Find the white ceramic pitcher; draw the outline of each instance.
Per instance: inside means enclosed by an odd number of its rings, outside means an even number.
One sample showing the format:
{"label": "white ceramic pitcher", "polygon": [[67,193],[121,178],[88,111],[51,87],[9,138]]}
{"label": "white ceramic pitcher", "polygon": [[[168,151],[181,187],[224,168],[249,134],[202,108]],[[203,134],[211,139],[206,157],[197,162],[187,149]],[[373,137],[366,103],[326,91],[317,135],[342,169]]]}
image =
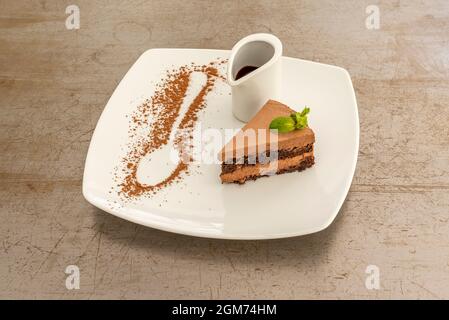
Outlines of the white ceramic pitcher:
{"label": "white ceramic pitcher", "polygon": [[[258,33],[247,36],[236,43],[231,52],[228,64],[227,76],[228,82],[232,89],[232,110],[235,117],[244,122],[248,122],[261,108],[269,99],[279,100],[281,94],[282,50],[282,43],[277,37],[271,34]],[[237,74],[245,67],[256,67],[258,68],[240,78],[236,79]]]}

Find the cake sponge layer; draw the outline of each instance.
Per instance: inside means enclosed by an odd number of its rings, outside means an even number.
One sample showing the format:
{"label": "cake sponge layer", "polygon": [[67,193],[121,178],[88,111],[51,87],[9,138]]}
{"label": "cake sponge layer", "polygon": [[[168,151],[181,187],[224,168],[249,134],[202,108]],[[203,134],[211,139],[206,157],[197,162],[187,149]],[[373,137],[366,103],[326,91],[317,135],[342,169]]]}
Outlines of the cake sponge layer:
{"label": "cake sponge layer", "polygon": [[305,153],[301,155],[274,161],[266,164],[242,165],[233,171],[228,173],[222,173],[220,176],[222,183],[237,183],[242,184],[249,180],[254,180],[263,176],[269,176],[275,174],[279,174],[296,171],[301,171],[312,166],[314,163],[314,157],[313,152]]}

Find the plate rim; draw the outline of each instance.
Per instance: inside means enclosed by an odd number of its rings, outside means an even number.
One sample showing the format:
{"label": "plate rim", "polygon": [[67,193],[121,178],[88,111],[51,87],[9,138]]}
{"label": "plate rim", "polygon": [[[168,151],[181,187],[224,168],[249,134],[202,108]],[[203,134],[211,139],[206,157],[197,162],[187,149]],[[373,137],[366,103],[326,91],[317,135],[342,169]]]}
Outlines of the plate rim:
{"label": "plate rim", "polygon": [[[355,118],[356,122],[355,131],[355,146],[352,158],[350,178],[346,180],[346,184],[344,187],[344,196],[341,197],[333,212],[325,222],[319,226],[298,232],[261,234],[257,235],[251,234],[240,234],[234,235],[223,233],[213,233],[201,230],[197,230],[190,228],[178,228],[158,222],[151,222],[137,218],[128,213],[124,212],[120,209],[115,210],[103,204],[103,202],[90,192],[87,186],[87,170],[88,164],[91,160],[92,146],[96,136],[98,129],[104,121],[104,115],[109,104],[116,91],[129,76],[131,71],[136,64],[147,55],[156,51],[197,51],[197,50],[221,53],[229,53],[231,50],[213,49],[187,48],[152,48],[143,52],[135,61],[122,78],[113,91],[102,111],[98,120],[91,138],[85,160],[82,187],[82,193],[85,199],[92,205],[112,215],[137,224],[163,231],[195,237],[216,239],[233,240],[263,240],[287,238],[301,236],[319,232],[327,228],[335,219],[348,195],[354,177],[358,159],[360,136],[360,123],[357,100],[351,77],[348,71],[341,67],[303,59],[285,56],[282,56],[282,59],[292,60],[329,67],[336,68],[343,72],[350,85],[351,91],[351,98],[355,107]],[[147,211],[151,214],[151,209]]]}

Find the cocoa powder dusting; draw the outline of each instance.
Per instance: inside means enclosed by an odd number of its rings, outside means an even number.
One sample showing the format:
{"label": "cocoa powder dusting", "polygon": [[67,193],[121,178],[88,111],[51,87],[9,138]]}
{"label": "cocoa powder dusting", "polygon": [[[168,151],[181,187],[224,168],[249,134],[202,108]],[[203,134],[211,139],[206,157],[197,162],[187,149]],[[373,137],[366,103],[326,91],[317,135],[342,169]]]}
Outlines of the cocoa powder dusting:
{"label": "cocoa powder dusting", "polygon": [[[127,155],[123,158],[122,163],[121,176],[117,172],[115,177],[118,182],[119,195],[125,198],[130,199],[146,194],[154,193],[180,179],[182,173],[188,172],[189,163],[192,159],[191,154],[191,134],[198,119],[198,112],[205,107],[205,97],[212,89],[217,79],[225,79],[216,68],[228,61],[222,60],[199,66],[193,64],[168,71],[163,81],[156,86],[156,90],[152,97],[137,107],[136,111],[130,117],[129,135],[131,142]],[[139,182],[137,178],[137,173],[140,161],[143,157],[167,144],[170,140],[172,130],[176,130],[174,138],[174,147],[178,151],[180,160],[175,169],[163,180],[153,185],[146,185]],[[190,82],[190,77],[193,72],[200,72],[206,75],[207,79],[200,91],[188,107],[177,128],[173,128],[174,124],[178,117]]]}

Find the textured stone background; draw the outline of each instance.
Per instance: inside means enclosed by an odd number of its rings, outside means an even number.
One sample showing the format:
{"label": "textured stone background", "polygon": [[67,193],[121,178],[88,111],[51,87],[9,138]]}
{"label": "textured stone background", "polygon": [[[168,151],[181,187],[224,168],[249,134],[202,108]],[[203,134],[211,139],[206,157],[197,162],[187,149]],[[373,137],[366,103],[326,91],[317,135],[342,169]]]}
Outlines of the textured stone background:
{"label": "textured stone background", "polygon": [[[5,0],[0,3],[0,251],[0,298],[387,298],[449,298],[449,1],[375,1],[381,9],[381,30],[367,30],[365,8],[371,1],[243,1],[45,1]],[[315,235],[272,241],[227,241],[200,239],[167,233],[143,227],[118,219],[91,206],[82,198],[81,189],[84,160],[97,119],[115,87],[138,56],[148,48],[161,47],[230,48],[236,40],[252,32],[273,32],[283,40],[286,55],[342,66],[351,72],[358,100],[361,126],[361,141],[358,165],[352,187],[336,221],[326,230]],[[65,7],[75,2],[81,8],[81,30],[70,31],[65,28]],[[365,269],[371,263],[380,267],[382,289],[372,292],[365,288]],[[65,266],[77,264],[81,271],[81,290],[68,291],[65,287]]]}

